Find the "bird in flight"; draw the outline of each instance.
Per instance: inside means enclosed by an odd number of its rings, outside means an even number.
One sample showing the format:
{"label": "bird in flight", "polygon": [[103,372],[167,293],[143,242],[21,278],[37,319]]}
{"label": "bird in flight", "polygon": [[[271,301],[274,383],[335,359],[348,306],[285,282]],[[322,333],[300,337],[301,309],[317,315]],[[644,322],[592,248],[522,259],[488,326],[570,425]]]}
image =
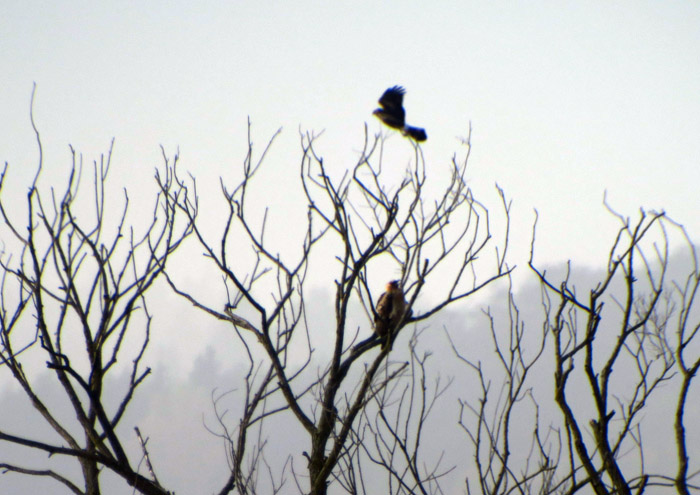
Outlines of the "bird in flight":
{"label": "bird in flight", "polygon": [[403,97],[406,91],[402,86],[393,86],[385,91],[378,101],[381,108],[374,110],[373,114],[379,118],[383,123],[392,128],[399,129],[404,136],[408,136],[418,142],[424,141],[428,138],[425,129],[406,125],[405,120],[405,111],[403,107]]}
{"label": "bird in flight", "polygon": [[[398,280],[391,280],[386,286],[386,291],[380,297],[376,306],[376,313],[374,321],[374,330],[377,336],[383,339],[388,343],[392,334],[398,330],[396,327],[401,321],[406,310],[406,301]],[[410,317],[412,312],[410,310],[406,318]]]}

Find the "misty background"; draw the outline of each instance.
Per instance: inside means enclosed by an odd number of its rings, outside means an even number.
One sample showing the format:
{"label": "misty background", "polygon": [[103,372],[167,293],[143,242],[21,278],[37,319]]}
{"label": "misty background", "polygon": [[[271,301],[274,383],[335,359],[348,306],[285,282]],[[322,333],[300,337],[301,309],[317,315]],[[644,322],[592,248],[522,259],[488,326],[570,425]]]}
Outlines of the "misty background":
{"label": "misty background", "polygon": [[[426,128],[428,139],[423,145],[430,188],[446,181],[452,155],[464,152],[460,141],[472,132],[468,184],[492,213],[495,227],[503,223],[496,183],[512,202],[509,265],[516,265],[514,293],[530,336],[537,341],[543,316],[540,289],[526,265],[537,210],[536,264],[558,274],[570,259],[578,291],[586,294],[599,280],[620,222],[603,207],[603,197],[616,212],[635,218],[640,208],[665,211],[696,239],[700,233],[700,91],[700,5],[694,2],[464,2],[238,2],[58,3],[29,1],[0,4],[0,159],[9,165],[2,196],[17,207],[10,215],[23,219],[27,190],[36,171],[38,151],[28,115],[32,85],[37,84],[33,115],[41,135],[44,158],[41,188],[64,187],[71,162],[69,143],[84,158],[86,178],[93,163],[114,144],[108,199],[118,212],[128,189],[132,224],[138,226],[140,212],[151,211],[156,190],[153,175],[165,155],[180,154],[180,168],[196,176],[211,233],[220,231],[224,213],[219,180],[236,185],[247,149],[247,121],[252,121],[252,139],[259,153],[273,134],[282,128],[262,168],[255,203],[270,208],[268,231],[272,242],[294,255],[304,234],[305,208],[299,188],[300,132],[324,133],[316,143],[332,176],[341,177],[358,159],[366,134],[389,133],[371,114],[381,93],[389,86],[404,85],[408,123]],[[232,391],[223,400],[233,416],[243,367],[242,352],[228,325],[203,316],[161,282],[149,294],[154,327],[146,361],[152,369],[121,425],[126,439],[135,425],[143,432],[160,479],[179,494],[214,492],[228,474],[222,441],[206,429],[217,429],[211,398]],[[416,328],[405,328],[395,348],[405,348],[414,331],[421,332],[419,348],[433,354],[428,367],[444,381],[454,381],[429,420],[436,426],[426,448],[445,453],[444,466],[459,465],[443,487],[448,494],[463,488],[472,456],[468,438],[457,433],[458,398],[474,398],[475,379],[453,355],[447,333],[460,350],[496,373],[484,307],[504,324],[506,280],[476,298],[470,298]],[[226,301],[215,274],[207,270],[200,249],[193,245],[178,253],[174,277],[217,308]],[[334,253],[330,249],[310,273],[309,319],[319,336],[332,322]],[[5,429],[51,435],[11,380],[0,378],[0,402]],[[8,474],[0,475],[0,494],[67,493],[56,482]],[[308,448],[280,418],[266,426],[269,438],[283,438],[277,463]],[[398,183],[412,156],[411,147],[396,132],[387,151]],[[661,421],[645,432],[660,454],[649,463],[662,463],[672,431]],[[537,369],[538,400],[552,404],[546,360]],[[46,457],[0,442],[0,455],[30,462]],[[672,264],[680,272],[691,265],[675,237]],[[105,493],[122,493],[126,486],[105,472]],[[354,309],[358,330],[367,336],[372,330],[360,307]],[[378,287],[398,274],[396,266],[386,266],[377,275]],[[686,417],[698,417],[699,400],[690,401]],[[688,442],[698,446],[700,431],[690,425]],[[134,435],[130,451],[137,458],[140,448]],[[50,380],[37,389],[51,396]],[[54,404],[60,410],[66,406],[57,392]],[[646,413],[662,419],[663,407]],[[45,366],[38,360],[35,372],[40,378]],[[319,338],[319,355],[329,351]],[[10,250],[12,242],[3,237],[3,249]],[[404,359],[399,349],[389,359]]]}

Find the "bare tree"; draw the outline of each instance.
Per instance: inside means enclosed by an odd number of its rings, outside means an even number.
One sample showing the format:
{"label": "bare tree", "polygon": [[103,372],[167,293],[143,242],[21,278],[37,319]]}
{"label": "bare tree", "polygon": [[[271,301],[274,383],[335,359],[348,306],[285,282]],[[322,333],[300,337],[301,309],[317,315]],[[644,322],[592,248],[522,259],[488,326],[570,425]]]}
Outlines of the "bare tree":
{"label": "bare tree", "polygon": [[[177,186],[169,172],[159,180],[163,195],[157,192],[152,218],[141,233],[127,223],[129,198],[125,190],[121,212],[114,213],[113,206],[106,198],[113,144],[106,155],[93,163],[91,197],[84,196],[83,158],[71,148],[72,163],[68,182],[64,190],[42,189],[41,181],[44,164],[40,135],[31,116],[39,152],[39,165],[26,197],[26,219],[21,219],[17,205],[9,206],[0,196],[0,213],[3,223],[4,248],[0,262],[2,273],[0,289],[0,370],[11,376],[43,420],[58,436],[60,442],[34,438],[33,431],[0,431],[0,441],[77,460],[81,468],[84,484],[82,488],[68,476],[51,469],[21,466],[10,462],[0,461],[1,470],[53,478],[76,494],[95,495],[100,493],[99,475],[104,465],[142,493],[162,495],[169,492],[160,486],[154,473],[144,477],[129,458],[123,440],[117,433],[117,428],[138,387],[151,371],[142,363],[150,337],[152,316],[148,309],[145,296],[165,268],[167,260],[190,231],[188,223],[177,221],[177,210],[162,198],[177,196]],[[39,374],[32,364],[43,359],[52,374],[52,385],[59,388],[71,407],[74,416],[66,418],[52,407],[35,385]],[[127,383],[118,383],[116,375],[127,371]],[[5,185],[8,168],[6,163],[0,181],[0,188]]]}
{"label": "bare tree", "polygon": [[[443,454],[434,456],[436,446],[432,445],[433,452],[426,454],[422,447],[427,439],[431,438],[429,418],[453,382],[452,378],[445,380],[430,364],[435,356],[429,351],[418,351],[419,332],[415,332],[409,342],[409,364],[404,375],[373,395],[373,407],[366,407],[358,424],[344,467],[340,472],[341,480],[349,493],[373,493],[365,487],[366,479],[373,480],[376,488],[378,475],[363,468],[363,463],[369,463],[380,467],[386,479],[386,492],[394,494],[431,494],[442,493],[441,481],[456,468]],[[359,488],[356,480],[360,480],[361,484]]]}
{"label": "bare tree", "polygon": [[662,321],[675,331],[674,353],[675,363],[681,378],[681,383],[677,399],[674,420],[675,441],[677,449],[677,460],[678,468],[674,482],[675,487],[679,495],[690,495],[691,489],[697,492],[700,488],[700,483],[692,480],[697,478],[698,468],[693,472],[689,472],[689,461],[688,446],[685,423],[685,410],[692,382],[700,368],[700,352],[697,335],[700,330],[700,320],[696,301],[700,287],[700,268],[697,250],[682,226],[668,220],[673,226],[682,231],[692,264],[692,269],[684,281],[674,281],[672,287],[678,299],[675,321]]}
{"label": "bare tree", "polygon": [[[231,475],[220,492],[259,493],[255,474],[265,461],[264,440],[249,441],[252,428],[278,413],[288,412],[307,435],[305,479],[300,476],[299,459],[291,455],[283,470],[291,472],[302,493],[325,494],[331,481],[340,477],[339,466],[353,470],[352,444],[358,437],[357,424],[369,402],[376,400],[391,382],[404,375],[408,363],[389,359],[397,335],[404,325],[426,320],[444,308],[466,298],[510,272],[504,261],[507,244],[507,227],[498,248],[494,246],[488,210],[476,200],[466,181],[470,140],[465,140],[466,154],[450,163],[451,177],[437,197],[427,197],[425,165],[420,147],[403,140],[393,145],[412,150],[413,160],[400,183],[385,183],[385,169],[398,166],[383,153],[388,143],[381,137],[370,138],[368,134],[356,165],[337,181],[332,178],[314,147],[318,136],[304,133],[301,137],[300,185],[307,200],[305,236],[296,243],[303,248],[296,257],[285,253],[285,246],[273,245],[266,238],[267,208],[263,214],[250,203],[266,187],[255,180],[276,134],[256,160],[250,138],[241,181],[231,189],[221,182],[222,193],[228,213],[219,234],[208,238],[198,222],[199,199],[195,180],[177,182],[187,194],[171,198],[172,208],[179,208],[189,219],[199,243],[224,280],[220,294],[203,298],[180,286],[175,275],[168,275],[174,290],[211,315],[231,323],[242,346],[248,350],[249,368],[245,384],[245,397],[239,422],[227,428],[220,413],[220,434],[228,440]],[[389,345],[382,346],[372,330],[378,288],[386,283],[371,274],[380,263],[395,266],[408,303],[404,315],[390,332]],[[323,261],[326,257],[336,261],[334,319],[330,321],[307,321],[306,274],[315,260]],[[334,332],[324,334],[332,343],[331,355],[313,358],[320,329],[332,327]],[[479,264],[488,274],[477,277],[477,262],[488,250],[492,253],[491,265]],[[353,329],[351,312],[363,307],[368,318]],[[426,286],[435,302],[419,308],[415,303]],[[283,474],[271,475],[267,491],[279,489]],[[240,265],[239,258],[250,255],[252,266]],[[218,309],[222,298],[228,297],[225,310]],[[326,246],[334,246],[330,257]]]}
{"label": "bare tree", "polygon": [[[640,494],[650,489],[697,494],[697,448],[688,437],[687,409],[700,363],[700,317],[695,306],[700,280],[697,251],[684,229],[661,213],[641,213],[636,223],[615,213],[621,224],[603,273],[587,295],[577,292],[571,264],[560,279],[536,265],[534,231],[529,264],[542,289],[543,319],[535,324],[524,318],[511,285],[501,310],[485,309],[486,337],[495,353],[476,357],[456,339],[467,325],[448,328],[449,344],[477,387],[460,391],[455,427],[465,433],[473,462],[426,454],[430,417],[454,380],[437,372],[431,348],[423,345],[436,317],[499,280],[512,282],[508,262],[511,203],[496,185],[502,204],[490,210],[474,196],[466,181],[471,141],[465,138],[463,154],[445,165],[447,181],[429,180],[421,147],[412,141],[366,135],[353,167],[335,178],[319,152],[319,135],[302,134],[296,189],[303,204],[295,223],[304,227],[297,239],[280,238],[269,226],[273,219],[295,214],[270,207],[267,184],[262,180],[279,130],[260,152],[254,147],[248,123],[248,148],[238,179],[220,179],[220,208],[204,211],[196,178],[183,175],[163,151],[164,167],[156,174],[153,211],[142,230],[131,226],[127,193],[117,215],[106,195],[112,150],[92,165],[92,188],[86,198],[82,157],[71,148],[72,166],[65,190],[44,189],[41,139],[34,125],[39,152],[39,167],[27,194],[25,221],[9,206],[2,188],[6,183],[7,163],[0,180],[3,251],[0,260],[0,373],[14,382],[56,437],[39,439],[30,431],[11,431],[0,423],[0,441],[72,460],[80,465],[84,487],[52,464],[28,465],[2,458],[0,470],[55,479],[75,494],[99,495],[101,470],[110,470],[141,494],[170,494],[157,477],[158,459],[152,458],[140,429],[125,434],[120,422],[149,372],[145,357],[152,329],[146,294],[161,277],[175,292],[204,313],[227,324],[248,367],[234,390],[212,393],[216,424],[206,426],[223,440],[230,470],[218,494],[329,493],[372,494],[380,490],[394,494],[443,494],[443,479],[465,470],[467,494]],[[666,416],[676,454],[672,468],[648,462],[646,411],[671,395],[675,413]],[[208,267],[206,293],[186,284],[182,270],[172,268],[188,235]],[[388,273],[394,273],[405,303],[383,331],[376,329],[378,299]],[[47,372],[35,363],[45,362],[53,383],[71,407],[72,417],[64,417],[36,385]],[[332,312],[324,315],[312,297],[311,278],[333,284]],[[671,270],[670,233],[683,239],[690,265],[679,275]],[[302,439],[303,445],[285,446],[281,428]]]}
{"label": "bare tree", "polygon": [[[585,299],[579,295],[570,281],[570,270],[560,283],[554,283],[548,275],[529,262],[545,288],[546,330],[552,337],[554,361],[554,399],[562,415],[568,469],[563,494],[592,489],[597,495],[643,493],[647,487],[676,487],[679,493],[689,493],[688,484],[693,475],[688,473],[683,426],[683,411],[688,389],[698,362],[687,365],[684,359],[696,334],[698,323],[691,323],[691,312],[696,294],[698,270],[696,261],[683,286],[670,277],[669,226],[679,228],[663,214],[642,212],[636,222],[613,212],[620,221],[621,227],[611,249],[604,276]],[[670,385],[679,368],[682,379],[675,418],[676,442],[679,454],[677,476],[657,471],[645,462],[645,452],[652,447],[645,446],[643,412],[666,384]],[[680,228],[692,261],[697,259],[696,248]],[[557,303],[549,297],[554,293]],[[692,346],[697,353],[698,342]]]}
{"label": "bare tree", "polygon": [[[467,493],[497,494],[516,493],[556,493],[557,484],[554,477],[560,458],[560,443],[550,437],[548,429],[541,431],[539,405],[533,394],[532,371],[540,362],[546,347],[548,333],[545,329],[536,336],[526,337],[526,323],[522,318],[514,297],[512,284],[507,294],[506,313],[497,321],[490,308],[483,312],[487,318],[489,335],[494,350],[495,362],[486,370],[481,357],[476,361],[466,356],[447,334],[456,357],[476,376],[479,394],[470,393],[466,399],[460,399],[459,425],[466,434],[472,446],[477,477],[477,484],[471,483],[467,475],[466,482]],[[514,439],[514,429],[523,431],[529,428],[532,432],[531,443],[524,448],[522,439]],[[513,450],[526,451],[527,455],[521,455],[513,459]]]}
{"label": "bare tree", "polygon": [[[460,424],[472,443],[478,484],[467,481],[467,493],[496,494],[571,494],[580,492],[601,494],[642,493],[647,489],[671,491],[686,495],[700,490],[695,480],[699,471],[691,469],[684,418],[690,387],[700,364],[700,343],[697,339],[700,319],[695,303],[699,281],[697,249],[682,227],[661,213],[641,213],[636,223],[612,211],[622,225],[613,243],[605,271],[586,298],[580,296],[573,281],[571,263],[560,281],[534,263],[535,241],[534,231],[529,265],[542,284],[544,317],[541,333],[526,332],[526,326],[511,287],[506,311],[496,315],[486,310],[489,332],[500,370],[467,357],[451,342],[457,356],[475,374],[482,393],[469,393],[461,402]],[[644,442],[644,434],[660,428],[663,422],[675,435],[665,446]],[[684,263],[678,269],[671,266],[669,231],[678,237],[688,252],[675,254]],[[674,474],[672,460],[666,456],[665,462],[649,462],[648,453],[660,449],[670,451],[675,443],[678,467]],[[648,410],[674,398],[677,406],[673,415]],[[551,418],[552,405],[561,412],[561,422]],[[523,441],[523,431],[530,431],[530,446]],[[540,413],[543,409],[549,413],[543,423]],[[553,388],[551,395],[544,393],[549,385]]]}

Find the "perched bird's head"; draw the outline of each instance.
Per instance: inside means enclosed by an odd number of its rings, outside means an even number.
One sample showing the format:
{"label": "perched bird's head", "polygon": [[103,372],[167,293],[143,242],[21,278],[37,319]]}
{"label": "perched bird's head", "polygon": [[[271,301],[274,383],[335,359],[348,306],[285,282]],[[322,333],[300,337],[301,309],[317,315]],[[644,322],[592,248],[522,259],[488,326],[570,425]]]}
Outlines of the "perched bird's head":
{"label": "perched bird's head", "polygon": [[399,289],[399,280],[393,280],[389,282],[388,281],[386,288],[387,291],[394,291]]}

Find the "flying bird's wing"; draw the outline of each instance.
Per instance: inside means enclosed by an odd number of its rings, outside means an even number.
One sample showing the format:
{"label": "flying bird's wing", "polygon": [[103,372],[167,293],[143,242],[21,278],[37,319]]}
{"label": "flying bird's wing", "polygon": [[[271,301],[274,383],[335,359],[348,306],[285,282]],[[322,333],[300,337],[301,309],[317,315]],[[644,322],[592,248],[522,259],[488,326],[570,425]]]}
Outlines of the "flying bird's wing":
{"label": "flying bird's wing", "polygon": [[405,90],[399,86],[394,86],[385,91],[379,100],[380,107],[373,112],[385,125],[396,129],[403,130],[405,123],[405,112],[402,105],[403,97]]}
{"label": "flying bird's wing", "polygon": [[379,99],[380,108],[377,109],[372,113],[376,116],[386,125],[392,128],[401,130],[402,134],[409,137],[418,142],[426,141],[427,137],[425,130],[417,127],[407,126],[405,122],[405,111],[403,107],[403,98],[406,91],[403,87],[398,85],[387,89]]}
{"label": "flying bird's wing", "polygon": [[400,86],[393,86],[385,91],[379,100],[379,105],[387,111],[405,113],[402,107],[403,103],[403,97],[405,93],[405,89]]}

